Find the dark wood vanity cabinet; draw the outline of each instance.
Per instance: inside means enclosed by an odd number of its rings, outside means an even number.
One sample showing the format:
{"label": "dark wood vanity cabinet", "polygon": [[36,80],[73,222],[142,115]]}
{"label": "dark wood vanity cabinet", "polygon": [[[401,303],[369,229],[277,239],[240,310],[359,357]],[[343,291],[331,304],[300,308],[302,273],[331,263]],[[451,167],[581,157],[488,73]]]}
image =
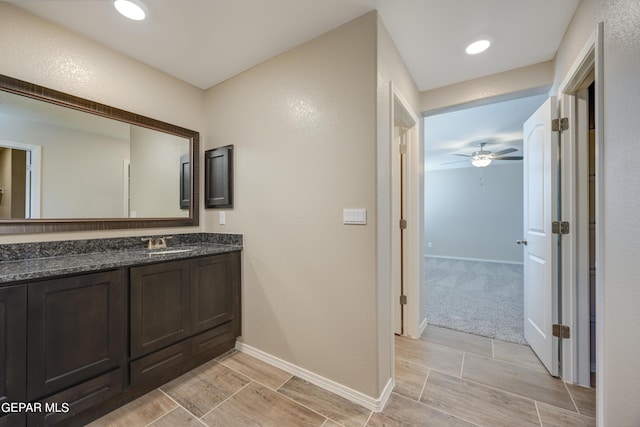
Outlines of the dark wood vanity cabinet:
{"label": "dark wood vanity cabinet", "polygon": [[17,426],[83,425],[104,414],[217,356],[232,348],[240,331],[240,251],[136,266],[58,278],[0,288],[0,402],[29,402],[41,405],[42,410],[0,413],[0,427]]}
{"label": "dark wood vanity cabinet", "polygon": [[224,254],[173,262],[133,267],[130,273],[130,320],[131,324],[130,347],[131,354],[130,379],[132,385],[148,382],[159,382],[200,363],[231,348],[235,339],[240,333],[240,264],[238,251]]}

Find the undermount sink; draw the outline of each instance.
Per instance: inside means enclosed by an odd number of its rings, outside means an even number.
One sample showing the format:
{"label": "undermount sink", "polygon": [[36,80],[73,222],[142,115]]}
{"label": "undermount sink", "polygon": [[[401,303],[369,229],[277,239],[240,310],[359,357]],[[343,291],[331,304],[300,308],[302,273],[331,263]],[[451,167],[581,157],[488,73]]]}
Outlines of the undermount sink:
{"label": "undermount sink", "polygon": [[189,252],[190,252],[194,250],[193,248],[186,248],[182,249],[165,249],[155,250],[151,252],[149,252],[149,256],[155,256],[180,253]]}

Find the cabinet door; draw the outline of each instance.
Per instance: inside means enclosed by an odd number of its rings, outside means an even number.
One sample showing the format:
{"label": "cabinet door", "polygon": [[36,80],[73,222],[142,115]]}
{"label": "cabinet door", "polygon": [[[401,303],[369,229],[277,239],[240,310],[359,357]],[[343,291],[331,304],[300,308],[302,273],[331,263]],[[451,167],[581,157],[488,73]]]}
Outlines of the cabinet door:
{"label": "cabinet door", "polygon": [[33,283],[28,286],[28,313],[29,317],[28,330],[28,399],[36,399],[89,379],[122,365],[124,359],[125,331],[125,306],[123,286],[123,274],[121,270],[109,271]]}
{"label": "cabinet door", "polygon": [[26,319],[26,286],[16,286],[8,288],[0,289],[0,404],[6,401],[13,402],[25,401],[26,395]]}
{"label": "cabinet door", "polygon": [[233,208],[233,144],[223,147],[205,151],[205,208]]}
{"label": "cabinet door", "polygon": [[234,299],[235,287],[233,281],[233,263],[230,254],[214,256],[192,260],[192,293],[191,297],[192,325],[194,333],[209,329],[231,320],[234,316],[235,303]]}
{"label": "cabinet door", "polygon": [[190,270],[188,261],[176,261],[167,263],[147,265],[131,268],[130,273],[130,316],[131,328],[130,345],[131,357],[135,358],[170,345],[190,335],[190,318],[189,314],[190,296]]}

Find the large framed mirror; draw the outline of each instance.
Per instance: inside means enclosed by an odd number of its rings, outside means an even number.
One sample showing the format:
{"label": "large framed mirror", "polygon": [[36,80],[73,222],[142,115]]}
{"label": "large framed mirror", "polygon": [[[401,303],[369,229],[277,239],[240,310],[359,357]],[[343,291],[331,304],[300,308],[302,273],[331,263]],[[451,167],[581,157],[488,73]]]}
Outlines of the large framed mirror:
{"label": "large framed mirror", "polygon": [[198,188],[199,133],[194,131],[9,77],[0,74],[0,234],[193,226],[199,225]]}

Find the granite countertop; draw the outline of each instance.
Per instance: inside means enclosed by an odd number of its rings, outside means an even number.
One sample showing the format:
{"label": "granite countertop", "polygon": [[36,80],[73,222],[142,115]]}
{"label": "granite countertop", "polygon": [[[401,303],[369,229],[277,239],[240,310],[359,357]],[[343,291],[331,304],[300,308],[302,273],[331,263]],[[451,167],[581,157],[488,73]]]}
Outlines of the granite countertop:
{"label": "granite countertop", "polygon": [[19,283],[30,280],[44,279],[52,277],[87,272],[137,265],[155,263],[239,251],[243,249],[242,242],[213,243],[209,242],[196,242],[185,244],[171,245],[164,249],[149,250],[140,247],[117,250],[111,249],[101,250],[83,253],[73,253],[68,255],[58,254],[51,256],[47,256],[8,260],[0,262],[0,285],[14,283]]}

